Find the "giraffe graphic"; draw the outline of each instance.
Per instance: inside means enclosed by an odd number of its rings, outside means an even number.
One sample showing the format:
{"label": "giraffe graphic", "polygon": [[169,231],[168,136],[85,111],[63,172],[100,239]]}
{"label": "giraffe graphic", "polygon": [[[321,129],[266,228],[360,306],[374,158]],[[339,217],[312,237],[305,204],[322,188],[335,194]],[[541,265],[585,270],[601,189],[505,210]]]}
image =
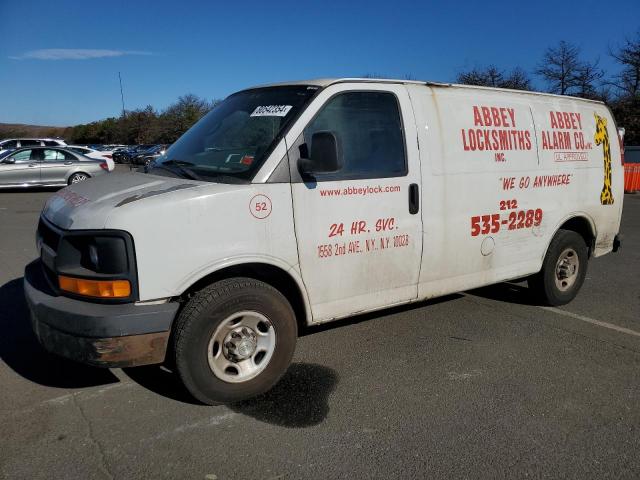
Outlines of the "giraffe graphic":
{"label": "giraffe graphic", "polygon": [[612,205],[614,201],[611,185],[612,176],[611,171],[611,158],[610,145],[607,127],[607,118],[601,117],[594,113],[594,115],[596,122],[596,129],[594,137],[596,145],[602,145],[603,150],[604,168],[604,183],[602,191],[600,195],[600,201],[602,205]]}

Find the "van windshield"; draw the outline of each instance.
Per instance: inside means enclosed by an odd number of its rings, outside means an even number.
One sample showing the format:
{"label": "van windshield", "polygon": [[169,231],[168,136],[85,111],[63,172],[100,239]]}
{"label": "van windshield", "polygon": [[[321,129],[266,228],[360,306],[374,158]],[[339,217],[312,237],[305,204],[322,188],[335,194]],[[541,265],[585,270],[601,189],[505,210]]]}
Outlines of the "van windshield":
{"label": "van windshield", "polygon": [[165,153],[150,165],[150,172],[155,174],[154,169],[170,170],[177,175],[208,181],[247,181],[251,179],[273,148],[292,120],[308,103],[317,91],[317,87],[303,85],[299,86],[268,87],[243,91],[232,95],[216,106],[173,144]]}

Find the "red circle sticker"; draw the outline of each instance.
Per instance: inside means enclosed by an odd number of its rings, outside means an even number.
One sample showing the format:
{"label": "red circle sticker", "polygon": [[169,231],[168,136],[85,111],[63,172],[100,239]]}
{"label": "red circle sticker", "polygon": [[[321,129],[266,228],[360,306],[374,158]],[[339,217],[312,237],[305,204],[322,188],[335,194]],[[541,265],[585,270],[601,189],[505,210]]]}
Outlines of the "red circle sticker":
{"label": "red circle sticker", "polygon": [[271,200],[267,196],[262,194],[258,194],[253,197],[250,201],[250,212],[254,217],[258,219],[262,219],[266,218],[270,215],[272,208]]}

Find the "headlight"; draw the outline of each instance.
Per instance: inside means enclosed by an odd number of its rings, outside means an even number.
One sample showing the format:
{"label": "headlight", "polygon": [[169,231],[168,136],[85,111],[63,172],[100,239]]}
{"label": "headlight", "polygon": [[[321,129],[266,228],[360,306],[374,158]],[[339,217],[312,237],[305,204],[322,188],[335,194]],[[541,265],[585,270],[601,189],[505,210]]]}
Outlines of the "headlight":
{"label": "headlight", "polygon": [[59,273],[82,273],[86,275],[101,274],[120,274],[124,275],[128,274],[129,264],[129,256],[125,239],[120,236],[104,236],[65,234],[61,239],[57,253],[56,266]]}
{"label": "headlight", "polygon": [[96,299],[127,301],[135,300],[137,293],[137,285],[133,241],[130,235],[121,231],[95,230],[97,231],[66,231],[62,233],[55,257],[54,273],[57,277],[58,286],[61,291],[72,296],[90,297]]}

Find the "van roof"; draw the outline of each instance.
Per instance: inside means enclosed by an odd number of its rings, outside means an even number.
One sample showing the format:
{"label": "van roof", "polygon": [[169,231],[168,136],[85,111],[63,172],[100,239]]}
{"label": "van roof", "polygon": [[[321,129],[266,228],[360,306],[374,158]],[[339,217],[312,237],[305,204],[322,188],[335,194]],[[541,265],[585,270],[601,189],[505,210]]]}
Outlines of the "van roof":
{"label": "van roof", "polygon": [[251,88],[294,85],[306,85],[322,87],[326,87],[330,85],[349,82],[358,83],[408,84],[421,85],[432,87],[442,87],[453,88],[474,89],[505,92],[511,92],[523,94],[553,97],[565,99],[571,99],[601,104],[605,103],[601,101],[566,95],[561,95],[542,92],[480,86],[441,82],[398,79],[376,78],[346,78],[323,78],[298,81],[282,82],[261,85]]}

